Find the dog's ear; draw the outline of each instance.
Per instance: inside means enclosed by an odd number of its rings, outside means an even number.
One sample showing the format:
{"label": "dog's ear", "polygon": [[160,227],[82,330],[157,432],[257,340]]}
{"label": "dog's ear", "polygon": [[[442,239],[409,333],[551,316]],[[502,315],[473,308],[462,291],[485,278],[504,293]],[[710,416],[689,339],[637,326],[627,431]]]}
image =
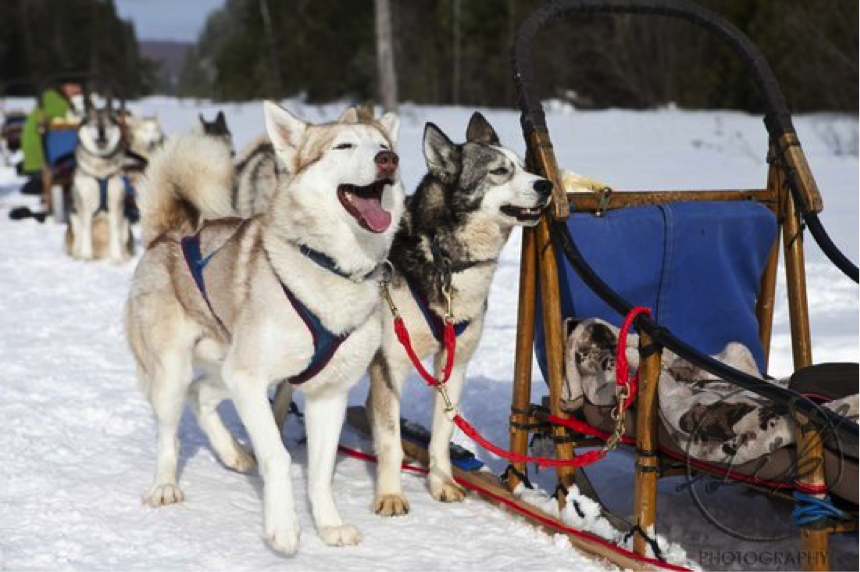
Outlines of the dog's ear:
{"label": "dog's ear", "polygon": [[428,122],[425,127],[423,142],[423,148],[426,162],[430,173],[446,183],[453,181],[459,173],[459,151],[457,147],[435,124]]}
{"label": "dog's ear", "polygon": [[290,166],[307,128],[306,123],[278,105],[270,101],[264,101],[264,112],[267,132],[274,147],[286,165]]}
{"label": "dog's ear", "polygon": [[219,111],[214,122],[215,126],[218,128],[219,132],[227,133],[228,131],[225,115],[224,115],[223,111]]}
{"label": "dog's ear", "polygon": [[357,109],[353,106],[349,106],[338,118],[336,123],[345,124],[353,124],[358,123],[359,119]]}
{"label": "dog's ear", "polygon": [[388,112],[383,114],[379,121],[379,122],[387,132],[392,142],[396,144],[399,135],[400,121],[399,117],[396,113]]}
{"label": "dog's ear", "polygon": [[373,102],[370,100],[366,100],[357,108],[358,120],[361,122],[368,123],[372,122],[375,116],[375,111]]}
{"label": "dog's ear", "polygon": [[480,112],[474,112],[467,127],[466,138],[467,142],[472,142],[493,145],[499,145],[500,141],[494,129]]}
{"label": "dog's ear", "polygon": [[204,132],[205,132],[208,125],[208,124],[204,117],[202,113],[198,113],[198,118],[202,127],[204,128]]}

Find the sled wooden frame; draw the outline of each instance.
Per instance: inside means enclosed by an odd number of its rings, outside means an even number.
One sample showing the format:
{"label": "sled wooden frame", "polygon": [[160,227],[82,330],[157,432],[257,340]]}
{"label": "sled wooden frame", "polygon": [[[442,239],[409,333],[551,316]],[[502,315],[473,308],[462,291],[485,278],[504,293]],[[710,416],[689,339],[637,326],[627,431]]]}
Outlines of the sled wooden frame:
{"label": "sled wooden frame", "polygon": [[[695,4],[681,0],[570,0],[548,3],[524,20],[513,39],[512,62],[527,149],[526,162],[530,170],[553,181],[553,203],[537,226],[523,231],[513,391],[510,424],[510,450],[526,454],[530,432],[537,420],[531,413],[532,356],[536,318],[536,290],[540,287],[546,351],[550,414],[567,418],[560,405],[564,378],[564,336],[560,304],[557,256],[550,237],[550,222],[566,219],[571,207],[578,212],[595,212],[602,207],[599,194],[565,193],[540,101],[534,88],[531,51],[533,39],[549,22],[565,17],[596,14],[658,15],[684,20],[706,29],[730,46],[745,63],[768,107],[764,122],[769,133],[768,168],[765,188],[753,189],[660,191],[653,190],[613,192],[607,208],[613,209],[678,201],[759,201],[776,215],[784,250],[794,367],[798,369],[813,364],[806,285],[801,214],[823,210],[821,197],[795,132],[783,95],[764,56],[739,30],[719,16]],[[658,452],[657,386],[661,358],[659,352],[642,360],[637,408],[634,517],[643,530],[656,524],[657,478],[678,473],[677,462]],[[780,239],[779,231],[762,277],[756,309],[761,340],[766,357],[770,350]],[[819,431],[797,429],[797,451],[803,451],[802,462],[812,462],[816,468],[799,479],[803,485],[824,486],[824,448]],[[844,530],[843,526],[828,528],[810,526],[801,531],[804,552],[815,557],[804,559],[809,570],[829,570],[828,534]],[[557,458],[572,459],[576,447],[589,444],[585,439],[574,443],[564,427],[552,428]],[[575,483],[573,468],[557,468],[558,483],[566,489]],[[634,536],[634,553],[645,555],[648,545],[643,537]],[[515,471],[510,472],[507,485],[512,489],[520,483]],[[651,339],[643,333],[640,344],[650,345]],[[525,474],[525,465],[513,465],[521,474]],[[798,418],[798,427],[805,425],[805,418]]]}

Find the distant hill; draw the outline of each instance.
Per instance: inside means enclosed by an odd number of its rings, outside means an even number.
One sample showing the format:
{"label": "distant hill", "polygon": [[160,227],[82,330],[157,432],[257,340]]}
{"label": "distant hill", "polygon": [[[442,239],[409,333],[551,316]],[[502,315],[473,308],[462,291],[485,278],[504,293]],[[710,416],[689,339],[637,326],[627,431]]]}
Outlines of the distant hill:
{"label": "distant hill", "polygon": [[188,50],[192,48],[194,44],[184,42],[160,40],[140,40],[139,45],[140,55],[158,65],[155,75],[156,82],[153,88],[154,93],[169,94],[175,94],[181,70]]}

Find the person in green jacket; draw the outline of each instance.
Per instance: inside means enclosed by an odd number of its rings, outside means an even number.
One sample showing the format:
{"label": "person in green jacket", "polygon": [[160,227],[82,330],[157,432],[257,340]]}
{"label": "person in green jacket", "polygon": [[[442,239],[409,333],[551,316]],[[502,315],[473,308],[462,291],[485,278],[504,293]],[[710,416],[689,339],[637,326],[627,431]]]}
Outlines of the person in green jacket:
{"label": "person in green jacket", "polygon": [[41,169],[44,161],[41,137],[39,131],[39,124],[43,119],[48,121],[52,119],[65,117],[71,108],[70,99],[81,92],[80,86],[76,83],[66,82],[60,85],[58,89],[47,89],[40,95],[41,109],[38,103],[29,114],[25,122],[22,134],[22,147],[24,155],[23,174],[30,177],[21,190],[27,194],[42,194]]}

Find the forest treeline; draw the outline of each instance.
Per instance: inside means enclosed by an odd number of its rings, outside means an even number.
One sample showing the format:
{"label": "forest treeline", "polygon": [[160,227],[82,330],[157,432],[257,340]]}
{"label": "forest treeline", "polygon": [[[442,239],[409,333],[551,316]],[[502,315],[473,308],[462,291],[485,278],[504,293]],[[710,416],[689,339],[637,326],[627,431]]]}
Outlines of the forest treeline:
{"label": "forest treeline", "polygon": [[[305,95],[309,101],[379,99],[374,21],[374,0],[226,0],[223,8],[211,14],[196,44],[188,51],[178,85],[179,95],[224,100]],[[699,28],[669,19],[593,16],[555,24],[541,33],[536,44],[536,69],[541,97],[567,100],[581,108],[648,108],[673,103],[686,108],[728,108],[758,111],[760,103],[752,83],[738,57]],[[509,63],[511,38],[518,24],[545,0],[390,0],[393,40],[399,99],[418,103],[510,107],[516,104]],[[32,93],[36,84],[52,74],[74,70],[100,74],[120,86],[128,97],[149,93],[155,84],[156,66],[140,55],[133,25],[118,18],[114,0],[4,0],[0,2],[0,87],[4,92]],[[856,0],[696,0],[724,16],[751,37],[768,59],[794,111],[827,110],[858,112],[858,4]]]}
{"label": "forest treeline", "polygon": [[[226,0],[224,8],[212,14],[194,49],[189,54],[179,83],[182,94],[231,100],[303,94],[312,102],[338,98],[377,99],[373,0]],[[613,107],[646,108],[672,103],[689,108],[728,108],[756,110],[759,104],[753,86],[737,57],[699,28],[669,19],[595,16],[556,24],[542,33],[535,52],[542,96],[566,99],[580,107]],[[393,41],[400,99],[417,103],[510,106],[515,103],[509,61],[510,41],[517,24],[543,0],[392,0]],[[750,36],[768,57],[794,111],[827,110],[858,111],[858,1],[849,0],[700,0],[701,4],[720,13]],[[269,11],[272,35],[266,36],[264,9]]]}
{"label": "forest treeline", "polygon": [[155,65],[140,56],[134,26],[120,19],[113,0],[1,0],[0,5],[0,94],[33,94],[43,82],[58,74],[81,73],[96,75],[109,81],[123,97],[135,97],[146,94],[150,90],[154,80]]}

